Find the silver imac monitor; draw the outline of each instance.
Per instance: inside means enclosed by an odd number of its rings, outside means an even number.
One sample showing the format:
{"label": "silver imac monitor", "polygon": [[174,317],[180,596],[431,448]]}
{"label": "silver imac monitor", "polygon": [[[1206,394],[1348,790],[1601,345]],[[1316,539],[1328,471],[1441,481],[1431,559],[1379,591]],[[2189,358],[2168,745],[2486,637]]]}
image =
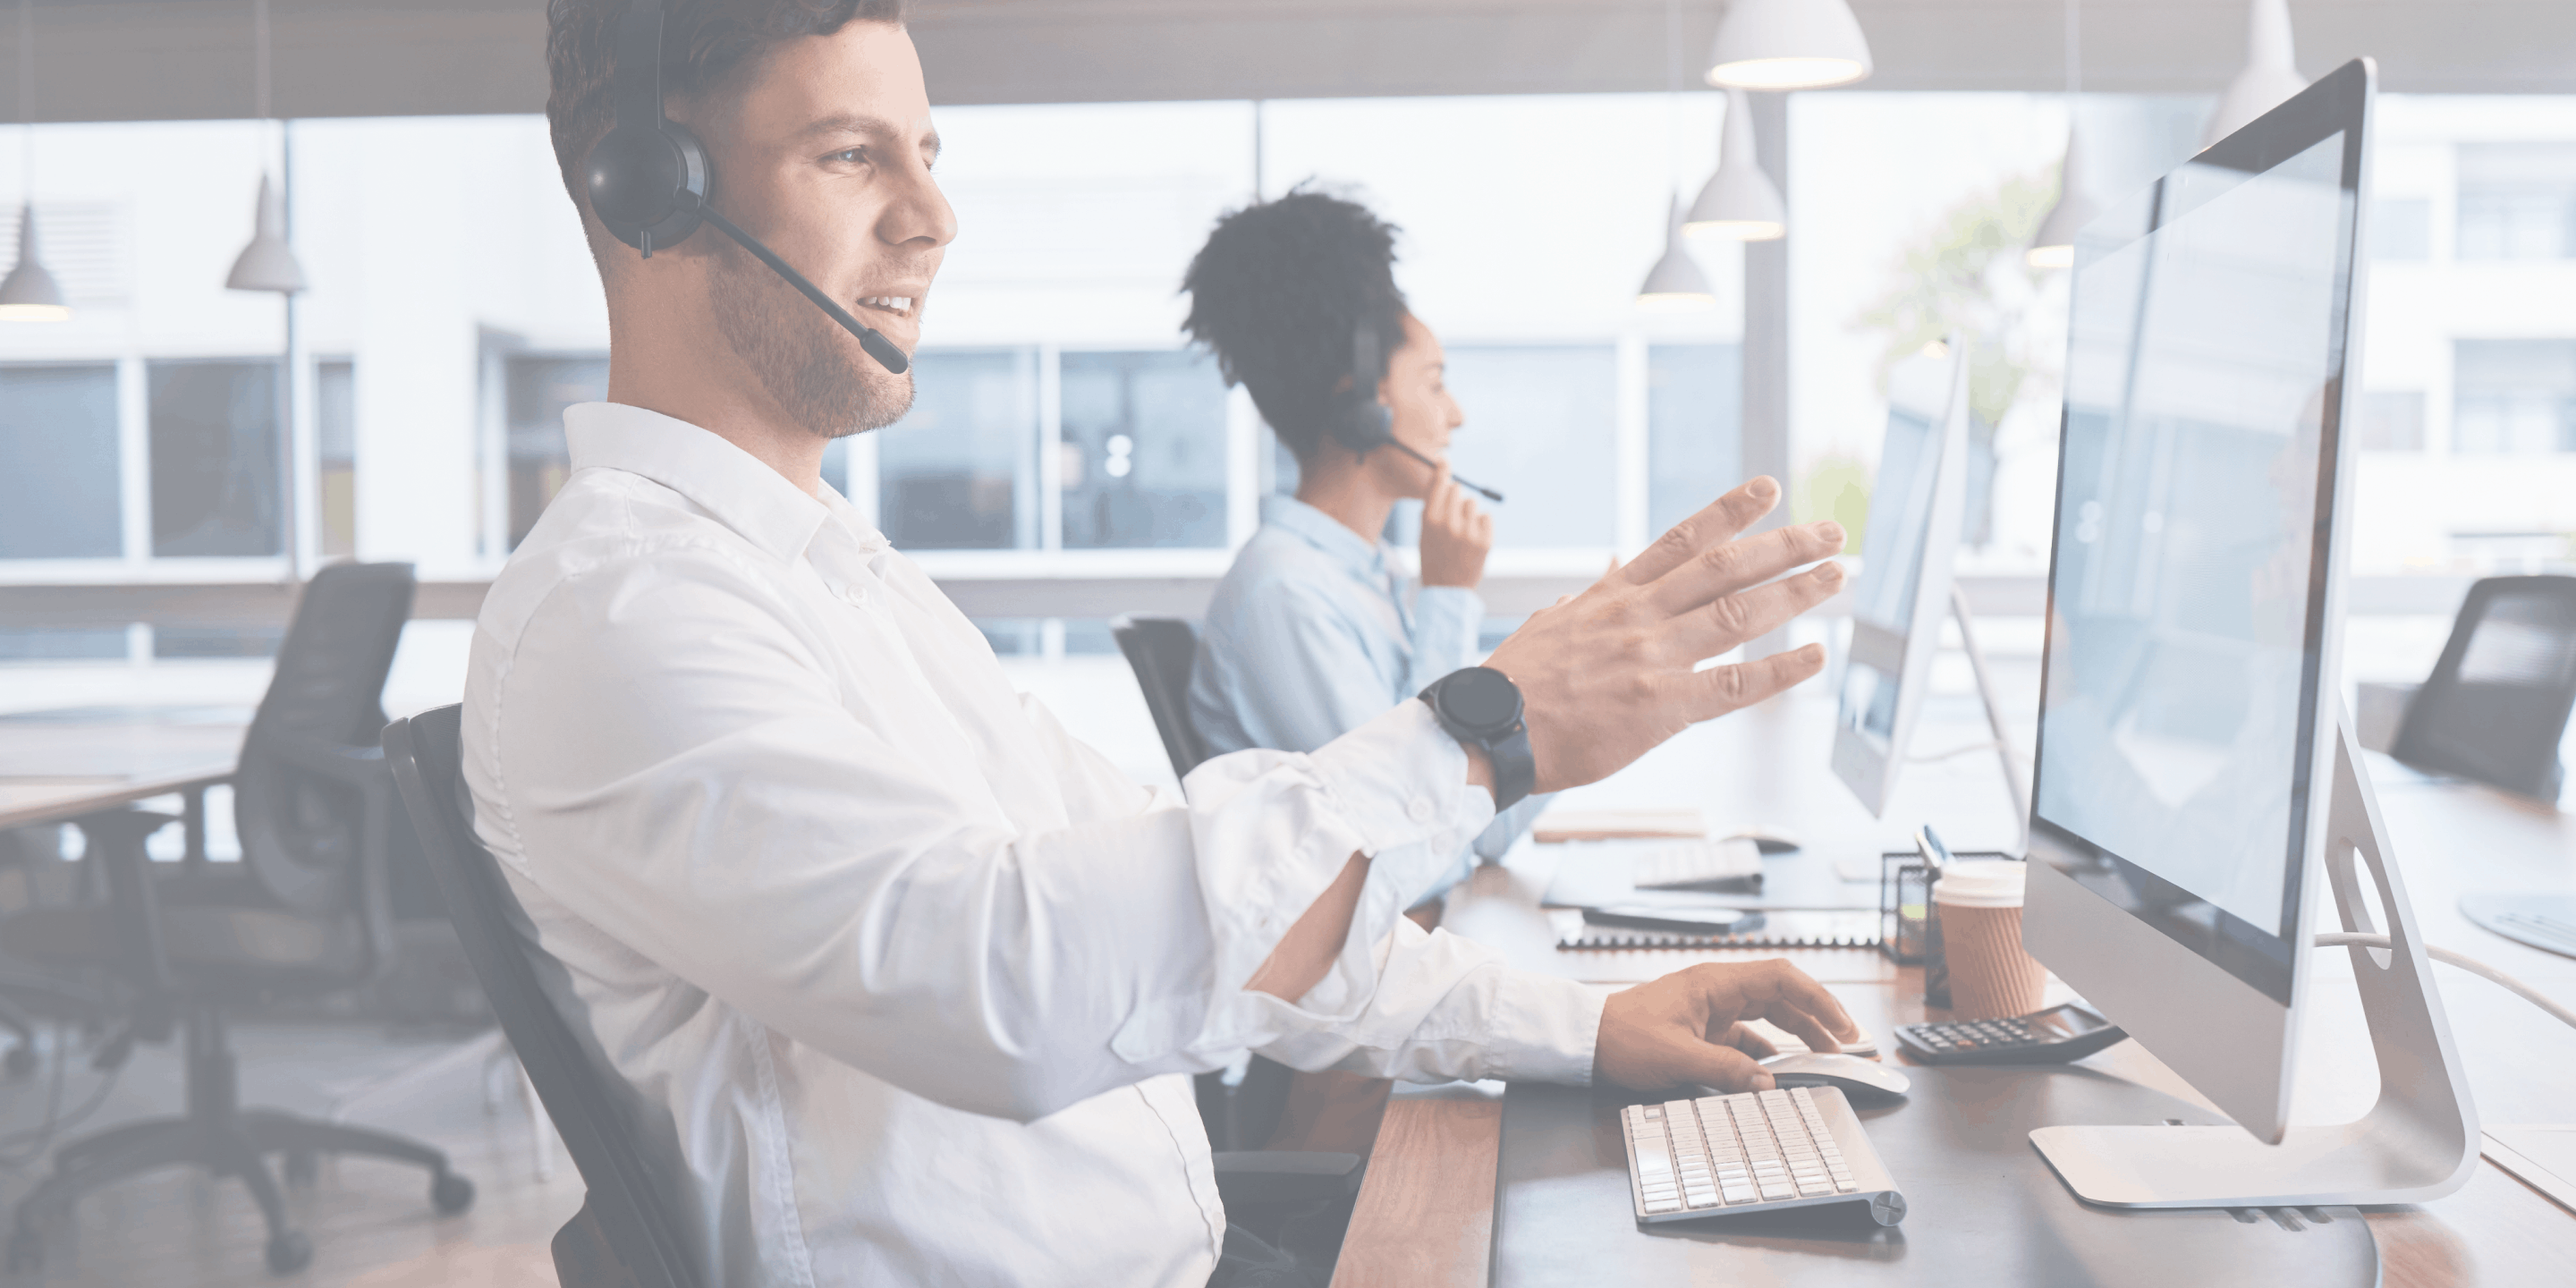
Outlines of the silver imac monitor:
{"label": "silver imac monitor", "polygon": [[[2351,471],[2341,432],[2358,378],[2357,327],[2372,71],[2357,59],[2105,214],[2079,236],[2074,272],[2024,932],[2033,953],[2243,1128],[2049,1127],[2033,1140],[2079,1195],[2134,1207],[2412,1201],[2454,1189],[2474,1163],[2476,1134],[2442,1016],[2356,754],[2343,736],[2337,675]],[[2311,885],[2321,871],[2331,880],[2348,929],[2369,929],[2357,882],[2375,881],[2401,969],[2372,964],[2360,986],[2382,1058],[2382,1109],[2356,1125],[2290,1128],[2295,1021],[2314,975]]]}
{"label": "silver imac monitor", "polygon": [[1900,361],[1891,371],[1885,436],[1863,536],[1862,567],[1852,590],[1852,626],[1842,674],[1832,768],[1874,816],[1883,813],[1904,760],[1949,605],[1950,578],[1962,524],[1969,439],[1965,345],[1954,337],[1939,350]]}

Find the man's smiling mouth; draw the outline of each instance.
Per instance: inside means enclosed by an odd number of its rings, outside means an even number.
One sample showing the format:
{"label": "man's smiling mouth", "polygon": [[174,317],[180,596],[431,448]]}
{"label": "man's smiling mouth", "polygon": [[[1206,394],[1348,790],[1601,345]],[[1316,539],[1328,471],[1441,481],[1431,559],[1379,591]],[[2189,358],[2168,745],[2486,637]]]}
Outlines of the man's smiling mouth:
{"label": "man's smiling mouth", "polygon": [[864,297],[859,303],[862,308],[894,314],[899,317],[908,317],[912,314],[915,302],[914,297],[891,296]]}

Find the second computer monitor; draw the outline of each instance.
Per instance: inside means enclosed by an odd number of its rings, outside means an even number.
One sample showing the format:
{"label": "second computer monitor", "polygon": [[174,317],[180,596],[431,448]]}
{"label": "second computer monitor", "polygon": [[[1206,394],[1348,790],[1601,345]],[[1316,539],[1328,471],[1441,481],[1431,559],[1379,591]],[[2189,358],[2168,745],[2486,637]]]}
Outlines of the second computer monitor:
{"label": "second computer monitor", "polygon": [[1852,634],[1846,655],[1832,764],[1836,773],[1874,815],[1882,813],[1898,779],[1949,604],[1950,576],[1962,525],[1968,441],[1966,343],[1956,337],[1898,365],[1890,374],[1890,409],[1863,542],[1861,571],[1852,588]]}

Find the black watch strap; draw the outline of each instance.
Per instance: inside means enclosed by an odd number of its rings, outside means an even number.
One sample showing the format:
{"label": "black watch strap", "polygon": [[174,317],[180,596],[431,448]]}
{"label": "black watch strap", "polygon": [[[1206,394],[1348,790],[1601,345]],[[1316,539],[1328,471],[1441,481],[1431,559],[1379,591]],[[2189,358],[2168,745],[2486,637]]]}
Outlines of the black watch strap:
{"label": "black watch strap", "polygon": [[1535,782],[1535,765],[1517,689],[1503,673],[1485,667],[1469,667],[1440,678],[1419,695],[1446,730],[1461,741],[1485,750],[1494,775],[1493,794],[1497,813],[1512,806],[1532,793]]}

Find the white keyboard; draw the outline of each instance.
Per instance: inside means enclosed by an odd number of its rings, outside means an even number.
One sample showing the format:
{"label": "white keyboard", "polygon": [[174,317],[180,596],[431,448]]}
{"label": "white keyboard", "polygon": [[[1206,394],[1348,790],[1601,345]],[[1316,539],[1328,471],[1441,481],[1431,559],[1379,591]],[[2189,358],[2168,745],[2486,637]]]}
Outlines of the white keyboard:
{"label": "white keyboard", "polygon": [[1716,840],[1685,840],[1659,843],[1634,849],[1630,856],[1632,885],[1641,889],[1679,888],[1726,880],[1758,879],[1763,871],[1759,849],[1751,839],[1732,837]]}
{"label": "white keyboard", "polygon": [[1839,1089],[1798,1087],[1625,1107],[1622,1115],[1636,1220],[1647,1223],[1847,1202],[1866,1202],[1879,1225],[1894,1226],[1903,1220],[1907,1206]]}

